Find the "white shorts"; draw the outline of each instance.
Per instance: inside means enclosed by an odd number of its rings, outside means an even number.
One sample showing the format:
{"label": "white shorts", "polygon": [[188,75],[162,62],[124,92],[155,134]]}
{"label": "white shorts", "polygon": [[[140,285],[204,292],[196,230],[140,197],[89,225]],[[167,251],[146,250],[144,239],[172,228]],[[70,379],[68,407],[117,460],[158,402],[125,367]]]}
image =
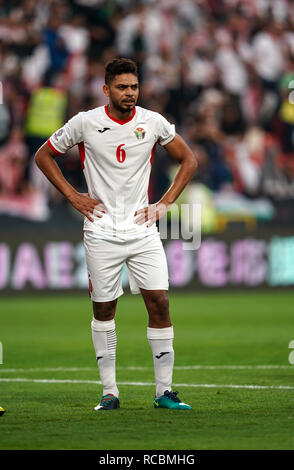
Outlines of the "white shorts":
{"label": "white shorts", "polygon": [[112,241],[102,240],[95,238],[95,234],[85,231],[84,236],[84,243],[89,279],[89,291],[91,300],[95,302],[102,302],[114,300],[124,293],[122,286],[122,270],[125,262],[127,266],[130,287],[132,294],[140,293],[140,288],[148,290],[168,290],[169,285],[168,278],[168,270],[166,258],[163,246],[159,236],[144,237],[143,239],[139,239],[124,241]]}

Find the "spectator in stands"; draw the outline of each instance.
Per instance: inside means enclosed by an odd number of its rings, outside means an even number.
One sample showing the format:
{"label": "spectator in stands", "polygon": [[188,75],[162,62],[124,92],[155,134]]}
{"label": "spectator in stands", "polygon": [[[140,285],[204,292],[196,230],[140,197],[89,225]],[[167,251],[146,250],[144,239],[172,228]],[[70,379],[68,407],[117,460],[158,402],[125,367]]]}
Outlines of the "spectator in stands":
{"label": "spectator in stands", "polygon": [[[199,173],[202,181],[214,191],[220,191],[226,183],[232,184],[234,190],[253,197],[268,193],[261,181],[271,159],[271,173],[284,172],[294,182],[294,130],[294,104],[291,83],[294,79],[294,3],[287,0],[196,0],[141,0],[44,0],[36,4],[33,0],[18,0],[14,2],[2,2],[0,8],[0,77],[3,102],[0,106],[0,154],[5,166],[9,166],[7,155],[15,155],[15,129],[24,128],[24,133],[18,137],[20,156],[18,160],[11,156],[12,179],[14,187],[23,188],[29,175],[25,163],[34,153],[34,140],[37,147],[51,133],[49,129],[55,119],[61,123],[81,110],[87,110],[104,104],[104,96],[101,91],[104,80],[103,70],[105,62],[117,56],[129,56],[137,59],[142,86],[140,104],[166,115],[177,124],[183,134],[202,156]],[[169,168],[163,163],[163,155],[159,153],[158,164],[154,158],[154,171],[153,194],[161,181],[163,187],[167,184]],[[73,148],[65,169],[80,184],[80,168],[71,159],[77,158],[77,151]],[[50,117],[46,117],[40,108],[43,99],[51,99]],[[275,142],[275,158],[268,158],[268,142]],[[0,179],[3,189],[5,184],[2,166]],[[28,155],[24,150],[29,143]]]}

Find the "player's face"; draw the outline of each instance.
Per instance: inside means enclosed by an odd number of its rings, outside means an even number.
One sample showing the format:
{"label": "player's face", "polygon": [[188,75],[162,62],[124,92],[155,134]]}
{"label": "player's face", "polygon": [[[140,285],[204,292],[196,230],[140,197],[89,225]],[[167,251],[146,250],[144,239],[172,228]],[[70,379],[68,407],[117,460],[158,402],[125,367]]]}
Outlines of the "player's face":
{"label": "player's face", "polygon": [[139,91],[139,87],[138,80],[136,76],[130,73],[116,75],[109,85],[104,85],[104,93],[109,97],[110,103],[115,109],[123,113],[127,113],[132,111],[138,99]]}

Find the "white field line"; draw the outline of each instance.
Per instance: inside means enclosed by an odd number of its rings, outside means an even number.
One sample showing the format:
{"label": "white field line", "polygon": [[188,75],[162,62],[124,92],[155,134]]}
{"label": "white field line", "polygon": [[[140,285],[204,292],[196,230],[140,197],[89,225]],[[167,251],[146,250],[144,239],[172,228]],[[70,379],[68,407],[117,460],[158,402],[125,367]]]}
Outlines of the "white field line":
{"label": "white field line", "polygon": [[[222,370],[229,369],[227,370],[266,369],[294,369],[294,365],[190,365],[188,366],[174,366],[174,370]],[[2,372],[6,373],[13,372],[56,372],[63,371],[69,372],[92,371],[96,371],[96,367],[77,367],[71,368],[65,367],[43,368],[9,368],[5,369],[0,367],[0,373]],[[116,368],[119,370],[153,370],[153,367],[135,366],[120,366]]]}
{"label": "white field line", "polygon": [[[225,384],[195,384],[179,383],[175,383],[174,387],[206,388],[226,388],[241,389],[264,390],[294,390],[294,386],[278,385],[267,386],[259,385],[247,385]],[[101,381],[89,380],[51,379],[42,379],[20,378],[0,378],[0,382],[42,383],[55,384],[88,384],[101,385]],[[124,382],[117,382],[118,385],[139,386],[156,386],[153,382]]]}

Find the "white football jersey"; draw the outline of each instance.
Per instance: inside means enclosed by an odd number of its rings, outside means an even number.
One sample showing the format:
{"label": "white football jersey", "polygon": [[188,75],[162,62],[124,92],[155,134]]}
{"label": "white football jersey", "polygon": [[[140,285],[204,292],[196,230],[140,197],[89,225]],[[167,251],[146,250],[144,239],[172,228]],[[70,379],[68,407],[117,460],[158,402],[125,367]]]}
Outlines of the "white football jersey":
{"label": "white football jersey", "polygon": [[88,188],[88,192],[91,197],[102,201],[108,212],[101,218],[94,215],[94,223],[84,218],[84,229],[95,233],[98,238],[110,240],[125,240],[144,237],[153,233],[158,234],[156,224],[146,228],[146,224],[140,225],[134,223],[134,214],[136,210],[148,206],[148,188],[152,162],[156,144],[165,145],[172,141],[175,136],[175,126],[171,124],[161,115],[138,106],[134,108],[132,117],[124,121],[120,121],[110,116],[106,105],[86,112],[80,112],[71,119],[60,129],[55,132],[48,140],[50,147],[60,155],[78,143],[81,162]]}

